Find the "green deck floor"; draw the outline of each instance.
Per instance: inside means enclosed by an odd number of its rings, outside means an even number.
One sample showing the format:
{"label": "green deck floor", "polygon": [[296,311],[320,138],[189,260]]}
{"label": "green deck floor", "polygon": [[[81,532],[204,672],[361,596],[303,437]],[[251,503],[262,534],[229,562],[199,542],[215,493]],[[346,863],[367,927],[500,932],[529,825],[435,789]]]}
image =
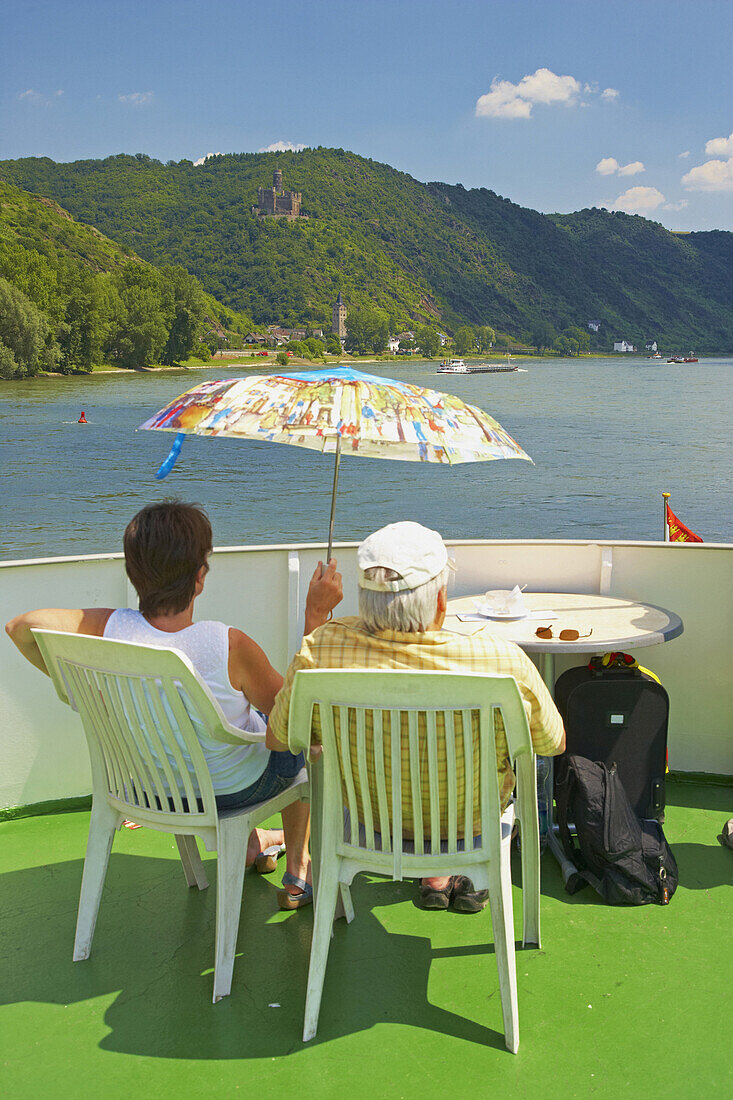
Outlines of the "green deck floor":
{"label": "green deck floor", "polygon": [[[252,1094],[257,1097],[439,1097],[501,1095],[538,1098],[631,1095],[645,1098],[733,1095],[733,854],[717,844],[716,835],[733,809],[733,788],[669,783],[666,827],[680,867],[681,885],[670,906],[619,910],[602,906],[590,892],[569,898],[550,854],[543,856],[543,950],[517,951],[521,1048],[517,1057],[505,1052],[489,911],[477,916],[423,912],[414,907],[414,886],[360,878],[354,883],[355,922],[339,922],[331,947],[318,1038],[305,1047],[300,1040],[312,915],[310,909],[283,915],[276,910],[276,877],[247,876],[232,996],[214,1007],[211,1000],[216,864],[209,863],[210,889],[187,890],[171,836],[124,828],[115,841],[91,959],[74,965],[71,952],[88,814],[77,813],[31,818],[0,824],[0,1094],[5,1097],[146,1098]],[[521,894],[515,890],[515,928],[520,928]]]}

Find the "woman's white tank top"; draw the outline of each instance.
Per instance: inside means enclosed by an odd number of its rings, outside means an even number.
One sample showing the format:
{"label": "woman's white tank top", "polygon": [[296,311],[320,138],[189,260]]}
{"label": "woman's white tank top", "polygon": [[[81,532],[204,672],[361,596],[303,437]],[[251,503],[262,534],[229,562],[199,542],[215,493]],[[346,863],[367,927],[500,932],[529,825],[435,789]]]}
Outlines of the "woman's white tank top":
{"label": "woman's white tank top", "polygon": [[[266,727],[261,715],[251,705],[242,692],[235,689],[230,683],[228,671],[229,647],[229,626],[217,621],[201,621],[174,633],[161,631],[152,626],[138,610],[118,609],[113,612],[105,627],[104,636],[112,639],[179,650],[187,656],[214,696],[228,721],[239,729],[262,733]],[[255,783],[263,774],[270,755],[264,744],[229,745],[209,738],[197,723],[196,728],[211,775],[215,794],[235,793]]]}

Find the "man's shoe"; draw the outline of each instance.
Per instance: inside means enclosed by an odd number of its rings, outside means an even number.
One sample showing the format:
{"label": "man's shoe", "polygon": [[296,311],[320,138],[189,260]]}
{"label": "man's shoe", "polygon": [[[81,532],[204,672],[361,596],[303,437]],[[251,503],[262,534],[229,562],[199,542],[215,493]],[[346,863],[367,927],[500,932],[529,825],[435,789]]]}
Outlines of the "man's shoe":
{"label": "man's shoe", "polygon": [[420,885],[420,890],[419,903],[420,907],[427,910],[448,910],[453,888],[454,880],[452,877],[447,886],[442,889],[438,889],[428,885]]}
{"label": "man's shoe", "polygon": [[489,890],[475,890],[472,881],[466,876],[456,876],[453,880],[452,902],[454,910],[462,912],[473,913],[479,912],[486,906],[489,896]]}

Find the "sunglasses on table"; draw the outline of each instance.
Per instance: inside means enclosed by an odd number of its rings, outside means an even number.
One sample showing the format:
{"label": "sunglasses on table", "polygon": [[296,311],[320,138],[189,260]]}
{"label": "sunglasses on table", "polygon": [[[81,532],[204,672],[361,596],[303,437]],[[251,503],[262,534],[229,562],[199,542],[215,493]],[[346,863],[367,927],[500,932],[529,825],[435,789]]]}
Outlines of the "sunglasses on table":
{"label": "sunglasses on table", "polygon": [[[586,634],[581,635],[577,629],[571,628],[567,628],[559,631],[558,639],[565,641],[573,641],[584,638],[592,636],[592,629]],[[535,632],[537,637],[544,640],[554,638],[553,632],[551,627],[539,627]]]}

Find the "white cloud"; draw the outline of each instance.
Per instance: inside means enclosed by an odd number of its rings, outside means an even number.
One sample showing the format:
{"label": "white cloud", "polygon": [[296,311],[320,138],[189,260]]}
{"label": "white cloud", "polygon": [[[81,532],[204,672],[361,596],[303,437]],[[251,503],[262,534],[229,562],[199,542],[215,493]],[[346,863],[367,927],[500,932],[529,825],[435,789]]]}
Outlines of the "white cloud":
{"label": "white cloud", "polygon": [[631,176],[644,171],[645,169],[643,162],[639,161],[631,162],[623,166],[613,157],[608,157],[600,160],[596,166],[595,171],[602,175],[610,175],[616,173],[620,176]]}
{"label": "white cloud", "polygon": [[654,210],[665,202],[665,196],[655,187],[637,186],[628,189],[615,200],[602,204],[609,209],[623,211],[629,213],[636,213]]}
{"label": "white cloud", "polygon": [[132,106],[139,107],[149,105],[152,101],[155,95],[151,90],[144,92],[134,92],[126,94],[122,94],[118,95],[118,101]]}
{"label": "white cloud", "polygon": [[258,150],[259,153],[268,152],[275,152],[290,151],[299,152],[309,147],[305,144],[280,140]]}
{"label": "white cloud", "polygon": [[733,133],[727,138],[722,137],[709,140],[705,146],[705,153],[709,156],[714,156],[733,157]]}
{"label": "white cloud", "polygon": [[[727,160],[713,159],[693,168],[682,177],[682,182],[687,190],[692,190],[713,192],[733,190],[733,156]],[[726,139],[715,139],[721,141]]]}
{"label": "white cloud", "polygon": [[688,200],[681,200],[674,203],[666,203],[662,209],[673,211],[679,211],[685,208],[688,204]]}
{"label": "white cloud", "polygon": [[609,87],[605,88],[601,94],[601,98],[607,100],[615,100],[619,96],[619,92],[616,88]]}
{"label": "white cloud", "polygon": [[29,88],[17,94],[17,100],[35,106],[49,106],[53,98],[61,97],[64,93],[63,90],[57,90],[53,92],[51,96],[39,92],[32,88]]}
{"label": "white cloud", "polygon": [[539,68],[535,73],[524,76],[517,84],[504,80],[493,79],[489,92],[479,97],[476,103],[475,112],[477,117],[530,118],[533,106],[537,104],[549,105],[554,104],[573,105],[581,92],[581,85],[574,77],[566,75],[560,76],[545,68]]}
{"label": "white cloud", "polygon": [[203,165],[206,160],[212,157],[222,155],[221,152],[214,153],[212,152],[205,155],[198,159],[193,162],[194,166],[199,166]]}
{"label": "white cloud", "polygon": [[690,154],[690,150],[682,152],[677,156],[681,159],[689,158]]}

